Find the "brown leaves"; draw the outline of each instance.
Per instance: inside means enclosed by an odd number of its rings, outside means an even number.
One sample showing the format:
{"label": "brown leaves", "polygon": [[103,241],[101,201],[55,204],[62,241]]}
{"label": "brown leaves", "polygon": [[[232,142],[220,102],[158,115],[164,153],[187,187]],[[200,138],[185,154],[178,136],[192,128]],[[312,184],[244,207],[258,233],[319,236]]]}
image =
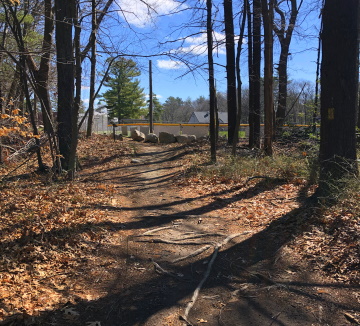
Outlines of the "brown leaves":
{"label": "brown leaves", "polygon": [[314,228],[309,232],[298,238],[294,244],[294,248],[316,263],[320,268],[330,274],[337,279],[343,282],[359,283],[360,279],[360,217],[348,211],[335,208],[327,211],[325,215],[320,218],[322,225]]}
{"label": "brown leaves", "polygon": [[[30,178],[14,182],[3,183],[1,191],[2,199],[0,206],[0,253],[0,296],[2,300],[2,307],[0,311],[0,319],[19,313],[23,314],[36,315],[41,311],[55,308],[72,301],[78,296],[86,298],[99,298],[98,294],[85,291],[94,280],[86,278],[91,274],[92,267],[98,269],[99,263],[96,249],[108,236],[112,229],[100,225],[118,221],[111,218],[101,206],[111,205],[113,195],[116,190],[114,185],[99,183],[92,181],[82,182],[43,184],[41,175],[32,174]],[[124,153],[127,152],[126,146],[112,141],[107,144],[107,137],[95,137],[87,143],[87,155],[99,155],[103,160],[120,146]],[[119,166],[119,159],[109,160],[107,168]],[[21,173],[31,172],[24,167]],[[104,169],[104,163],[95,169]],[[84,146],[80,143],[80,150]],[[2,173],[7,173],[5,168]],[[31,165],[26,167],[32,169]]]}

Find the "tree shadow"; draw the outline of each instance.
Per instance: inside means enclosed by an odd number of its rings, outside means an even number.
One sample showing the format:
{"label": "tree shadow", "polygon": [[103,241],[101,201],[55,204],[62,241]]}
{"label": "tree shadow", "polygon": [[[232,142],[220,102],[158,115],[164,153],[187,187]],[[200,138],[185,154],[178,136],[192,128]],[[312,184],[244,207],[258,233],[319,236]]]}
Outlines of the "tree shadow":
{"label": "tree shadow", "polygon": [[[310,274],[300,279],[308,281],[288,281],[281,275],[276,275],[279,264],[284,264],[291,272],[296,273],[299,267],[292,261],[288,261],[283,257],[278,257],[279,251],[297,236],[308,230],[316,222],[312,217],[318,206],[312,201],[304,200],[305,191],[299,191],[299,200],[301,206],[270,223],[265,229],[249,236],[241,241],[232,241],[228,248],[220,252],[211,271],[211,275],[200,292],[205,294],[200,296],[188,318],[195,324],[199,324],[199,319],[207,320],[207,325],[231,326],[240,325],[312,325],[320,322],[331,324],[337,310],[350,310],[360,313],[359,304],[354,300],[346,303],[338,302],[333,297],[320,292],[314,292],[314,289],[336,289],[336,291],[359,291],[360,286],[314,280]],[[66,308],[73,308],[79,315],[66,316],[61,308],[41,313],[31,318],[21,314],[16,320],[12,316],[3,321],[1,325],[48,325],[85,325],[86,322],[99,320],[102,326],[158,325],[152,319],[159,314],[181,314],[191,295],[202,279],[212,253],[205,253],[199,258],[193,258],[184,263],[171,263],[165,259],[166,244],[129,245],[129,237],[115,245],[106,246],[96,249],[99,255],[124,262],[123,266],[108,266],[112,276],[104,286],[105,295],[98,299],[90,301],[83,300],[66,304]],[[209,213],[216,209],[220,209],[243,199],[250,199],[266,190],[274,189],[285,182],[281,180],[263,180],[238,193],[244,185],[194,198],[175,200],[171,202],[137,207],[120,207],[100,205],[85,206],[81,208],[93,208],[116,212],[140,210],[140,215],[135,217],[133,221],[125,223],[104,222],[100,223],[87,223],[67,228],[60,228],[47,232],[21,237],[15,243],[21,246],[48,241],[52,238],[59,238],[65,240],[60,246],[65,246],[68,239],[89,231],[96,233],[105,226],[113,232],[165,226],[180,218],[186,220]],[[201,199],[233,193],[230,198],[177,212],[168,212],[177,206]],[[167,269],[183,277],[175,278],[165,274],[159,275],[154,271],[154,267],[150,259],[160,252],[155,260]],[[321,307],[328,316],[317,316],[309,307]],[[148,184],[155,189],[160,179],[155,176]],[[154,210],[161,212],[156,217],[145,212]],[[173,174],[164,175],[164,182],[170,182]],[[12,247],[14,243],[4,242],[1,246]],[[141,173],[135,172],[132,176],[135,180]],[[85,278],[83,271],[77,270],[78,275]],[[91,288],[97,284],[87,284]]]}
{"label": "tree shadow", "polygon": [[[302,206],[284,215],[271,223],[263,230],[238,243],[233,242],[230,248],[220,252],[211,272],[211,274],[202,291],[214,297],[218,296],[226,307],[214,308],[214,302],[202,296],[190,315],[190,320],[202,319],[206,309],[217,311],[216,319],[206,315],[210,321],[209,325],[247,325],[310,325],[319,319],[307,307],[297,304],[292,307],[291,302],[303,301],[309,304],[321,305],[337,310],[351,310],[360,313],[360,307],[355,301],[345,304],[336,301],[330,296],[314,293],[314,288],[324,289],[328,288],[346,291],[359,291],[360,286],[323,282],[313,282],[309,274],[309,282],[294,282],[267,276],[276,270],[277,253],[295,237],[306,231],[314,222],[311,217],[315,209],[312,202],[304,202]],[[152,265],[143,252],[125,251],[122,243],[110,249],[103,248],[100,254],[115,259],[122,259],[127,262],[125,268],[119,269],[117,274],[107,286],[107,295],[95,301],[82,300],[74,304],[66,305],[79,312],[70,323],[61,309],[43,313],[32,319],[34,325],[82,325],[87,321],[99,320],[104,325],[143,325],[155,315],[172,308],[183,309],[186,302],[202,278],[210,256],[194,259],[186,264],[172,264],[166,261],[160,261],[166,268],[185,276],[177,279],[167,275],[158,276],[154,273]],[[188,210],[183,212],[157,216],[144,216],[138,221],[130,222],[120,226],[110,222],[106,224],[116,229],[138,229],[146,227],[159,227],[181,217],[204,214],[209,212],[214,208],[209,204],[202,207]],[[73,229],[55,230],[41,237],[45,238],[74,234],[105,225],[103,222],[95,225],[85,224]],[[234,195],[228,203],[223,203],[223,207],[233,201],[250,198],[264,189],[261,182],[243,193]],[[10,318],[4,321],[1,325],[23,325],[27,320]],[[163,208],[161,205],[143,207],[148,210]],[[289,264],[288,268],[296,270],[297,266]],[[35,241],[39,240],[39,235],[34,237]],[[131,286],[126,284],[131,279]],[[276,312],[281,312],[275,319]],[[329,318],[322,316],[323,321]],[[232,293],[237,292],[234,299]]]}

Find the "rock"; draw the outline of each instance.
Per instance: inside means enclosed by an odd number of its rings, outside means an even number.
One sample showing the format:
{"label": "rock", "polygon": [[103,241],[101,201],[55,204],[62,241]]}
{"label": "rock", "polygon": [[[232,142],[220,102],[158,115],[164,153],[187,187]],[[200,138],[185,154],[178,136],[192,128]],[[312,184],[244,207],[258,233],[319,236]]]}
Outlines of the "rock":
{"label": "rock", "polygon": [[194,135],[190,135],[182,134],[184,135],[180,135],[176,136],[176,138],[177,142],[182,143],[188,144],[192,142],[196,141],[196,136]]}
{"label": "rock", "polygon": [[141,132],[136,129],[133,129],[131,132],[131,138],[135,141],[144,141],[145,139],[145,135]]}
{"label": "rock", "polygon": [[145,138],[145,142],[156,143],[160,142],[159,141],[159,139],[157,135],[153,133],[148,133],[150,134],[147,134]]}
{"label": "rock", "polygon": [[188,135],[188,139],[190,143],[193,142],[195,142],[197,138],[196,139],[196,135]]}
{"label": "rock", "polygon": [[172,143],[176,142],[176,139],[174,135],[170,133],[164,132],[160,132],[159,135],[159,142],[162,143]]}

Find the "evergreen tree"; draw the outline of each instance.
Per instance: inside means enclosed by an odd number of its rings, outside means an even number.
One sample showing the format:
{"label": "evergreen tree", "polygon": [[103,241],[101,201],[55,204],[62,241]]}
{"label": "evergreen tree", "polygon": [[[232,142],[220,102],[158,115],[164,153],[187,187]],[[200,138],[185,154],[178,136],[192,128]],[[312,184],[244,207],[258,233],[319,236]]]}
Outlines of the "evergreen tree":
{"label": "evergreen tree", "polygon": [[109,118],[118,118],[119,121],[125,118],[138,118],[146,112],[146,102],[143,88],[140,87],[140,81],[136,77],[140,76],[141,73],[134,61],[130,59],[121,58],[114,62],[110,70],[108,79],[104,84],[104,86],[109,88],[106,92],[101,95],[101,99],[107,104],[105,106],[108,111]]}
{"label": "evergreen tree", "polygon": [[[157,95],[153,95],[153,118],[155,122],[160,122],[162,121],[163,107],[163,106],[159,100],[156,96]],[[150,113],[148,113],[146,117],[147,119],[151,118],[149,116]],[[147,102],[148,106],[149,104],[149,99]]]}

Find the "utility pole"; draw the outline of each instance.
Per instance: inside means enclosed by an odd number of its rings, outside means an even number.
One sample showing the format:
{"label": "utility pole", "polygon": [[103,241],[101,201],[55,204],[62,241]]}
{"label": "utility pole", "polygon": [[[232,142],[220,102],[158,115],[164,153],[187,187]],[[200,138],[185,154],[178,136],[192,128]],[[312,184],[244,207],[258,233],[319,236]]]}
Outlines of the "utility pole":
{"label": "utility pole", "polygon": [[150,128],[149,132],[152,133],[153,133],[153,100],[152,81],[152,62],[153,61],[149,60],[149,130]]}

